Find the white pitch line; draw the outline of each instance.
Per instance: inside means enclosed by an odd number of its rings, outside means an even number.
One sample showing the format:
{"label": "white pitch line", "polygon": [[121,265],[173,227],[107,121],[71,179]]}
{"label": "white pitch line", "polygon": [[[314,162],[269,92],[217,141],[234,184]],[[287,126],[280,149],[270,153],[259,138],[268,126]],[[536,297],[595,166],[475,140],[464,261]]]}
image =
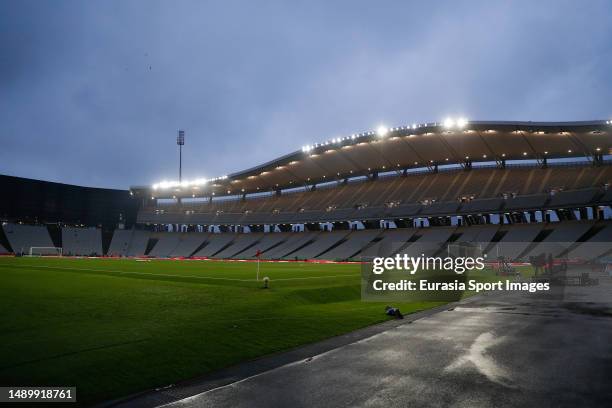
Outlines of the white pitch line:
{"label": "white pitch line", "polygon": [[29,266],[19,265],[19,267],[26,268],[43,268],[54,269],[82,271],[87,271],[102,272],[124,274],[131,274],[152,276],[167,277],[193,278],[198,279],[211,279],[216,280],[239,281],[245,282],[252,281],[257,281],[254,279],[247,279],[229,278],[215,277],[201,276],[187,275],[165,274],[160,274],[144,272],[114,270],[91,268],[77,268],[65,267],[53,266],[35,265]]}
{"label": "white pitch line", "polygon": [[332,278],[341,277],[347,277],[362,276],[359,274],[345,274],[341,275],[329,275],[325,276],[305,277],[289,278],[285,278],[271,279],[271,281],[286,281],[295,280],[316,279]]}
{"label": "white pitch line", "polygon": [[[257,282],[257,279],[248,279],[228,278],[204,276],[187,275],[167,274],[160,274],[144,272],[128,271],[114,270],[90,268],[77,268],[53,266],[37,265],[11,265],[12,267],[29,268],[42,268],[66,270],[103,272],[121,274],[129,274],[164,277],[172,277],[216,280],[231,281],[248,282]],[[344,275],[335,275],[323,276],[305,277],[289,278],[269,279],[272,281],[286,281],[312,279],[321,279],[350,276],[361,276],[356,274],[346,274]]]}

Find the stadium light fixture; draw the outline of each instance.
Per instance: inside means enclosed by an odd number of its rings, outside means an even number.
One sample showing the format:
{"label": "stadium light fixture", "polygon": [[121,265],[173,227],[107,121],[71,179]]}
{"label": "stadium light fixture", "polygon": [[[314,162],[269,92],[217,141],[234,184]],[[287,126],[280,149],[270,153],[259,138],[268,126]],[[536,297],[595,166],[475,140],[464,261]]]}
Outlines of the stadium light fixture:
{"label": "stadium light fixture", "polygon": [[379,137],[383,137],[387,135],[388,131],[389,131],[387,127],[380,125],[377,130],[377,134]]}

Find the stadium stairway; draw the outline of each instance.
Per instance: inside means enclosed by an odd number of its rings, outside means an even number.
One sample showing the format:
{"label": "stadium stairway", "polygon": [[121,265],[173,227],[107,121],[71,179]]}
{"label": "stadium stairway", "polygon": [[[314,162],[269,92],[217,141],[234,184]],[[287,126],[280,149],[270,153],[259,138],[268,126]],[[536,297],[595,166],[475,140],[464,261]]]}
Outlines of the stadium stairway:
{"label": "stadium stairway", "polygon": [[404,229],[391,229],[384,232],[381,239],[376,242],[374,242],[364,248],[357,256],[373,257],[378,256],[390,256],[398,252],[401,248],[405,247],[415,240],[415,235],[418,229],[410,228]]}
{"label": "stadium stairway", "polygon": [[113,234],[110,242],[106,252],[107,256],[127,256],[127,252],[132,238],[133,231],[131,230],[116,229]]}
{"label": "stadium stairway", "polygon": [[114,233],[114,231],[110,230],[103,230],[101,231],[102,235],[102,247],[103,255],[107,255],[109,251],[110,246]]}
{"label": "stadium stairway", "polygon": [[56,224],[50,224],[46,226],[54,246],[57,247],[63,247],[62,236],[62,230],[60,225]]}
{"label": "stadium stairway", "polygon": [[195,252],[192,256],[199,257],[211,257],[217,253],[222,251],[227,247],[231,245],[236,236],[232,233],[223,233],[225,234],[217,233],[211,233],[207,241],[207,244]]}
{"label": "stadium stairway", "polygon": [[234,242],[229,246],[221,251],[217,253],[213,256],[214,258],[227,259],[236,258],[242,252],[248,249],[255,247],[258,243],[263,237],[263,235],[258,233],[250,233],[238,235]]}
{"label": "stadium stairway", "polygon": [[3,228],[0,228],[0,254],[12,253],[13,252],[9,242],[6,236]]}
{"label": "stadium stairway", "polygon": [[595,223],[594,221],[569,221],[560,223],[550,224],[544,230],[550,232],[542,239],[535,240],[536,243],[525,252],[522,256],[524,258],[537,255],[540,253],[551,253],[555,256],[567,251],[578,239],[589,231]]}
{"label": "stadium stairway", "polygon": [[533,243],[543,229],[543,224],[514,224],[512,225],[502,227],[506,232],[500,240],[487,248],[486,252],[491,260],[491,256],[496,258],[498,253],[503,252],[505,256],[511,259],[517,259],[521,253],[525,252]]}
{"label": "stadium stairway", "polygon": [[296,257],[299,259],[312,259],[323,254],[343,241],[350,231],[347,230],[343,231],[323,232],[317,235],[317,238],[309,244],[290,254],[290,257]]}
{"label": "stadium stairway", "polygon": [[155,237],[148,237],[147,240],[146,247],[144,253],[144,255],[149,255],[153,249],[156,245],[159,239]]}
{"label": "stadium stairway", "polygon": [[605,255],[610,256],[612,253],[612,247],[609,242],[612,242],[612,223],[603,221],[599,223],[583,236],[574,248],[570,249],[568,256],[590,260]]}
{"label": "stadium stairway", "polygon": [[283,243],[288,239],[290,233],[281,232],[265,233],[263,238],[253,246],[251,246],[239,253],[234,256],[236,257],[246,259],[252,259],[256,258],[257,253],[259,250],[263,254],[272,249],[277,247]]}
{"label": "stadium stairway", "polygon": [[277,246],[268,250],[263,254],[263,258],[268,259],[279,259],[287,257],[292,253],[304,247],[312,242],[316,237],[318,233],[300,233],[291,235],[288,239]]}

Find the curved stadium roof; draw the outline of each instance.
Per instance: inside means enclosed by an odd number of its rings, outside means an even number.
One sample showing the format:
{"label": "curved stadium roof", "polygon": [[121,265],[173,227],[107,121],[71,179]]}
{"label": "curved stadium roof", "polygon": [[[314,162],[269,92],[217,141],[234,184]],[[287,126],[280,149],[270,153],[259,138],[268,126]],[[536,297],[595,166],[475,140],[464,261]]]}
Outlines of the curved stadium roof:
{"label": "curved stadium roof", "polygon": [[451,164],[463,164],[474,162],[535,159],[540,160],[584,156],[607,155],[612,153],[612,121],[547,122],[473,121],[461,127],[438,123],[398,127],[353,135],[306,147],[263,164],[204,183],[185,182],[181,186],[170,183],[154,187],[131,187],[137,194],[141,192],[158,197],[184,196],[233,195],[296,187],[379,172]]}

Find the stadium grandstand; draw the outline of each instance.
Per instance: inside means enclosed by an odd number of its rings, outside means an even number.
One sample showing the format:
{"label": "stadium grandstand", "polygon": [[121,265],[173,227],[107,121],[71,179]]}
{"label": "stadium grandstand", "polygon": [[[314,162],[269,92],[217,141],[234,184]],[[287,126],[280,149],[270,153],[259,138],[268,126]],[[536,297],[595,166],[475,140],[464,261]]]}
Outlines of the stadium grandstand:
{"label": "stadium grandstand", "polygon": [[488,253],[504,243],[521,243],[513,247],[513,258],[525,258],[538,252],[538,247],[549,242],[569,242],[565,252],[581,257],[610,255],[611,250],[594,254],[579,250],[584,242],[609,242],[612,232],[612,188],[612,123],[608,121],[570,122],[474,122],[448,120],[442,123],[416,124],[361,133],[313,144],[256,167],[217,178],[178,182],[163,182],[150,186],[134,186],[125,191],[88,188],[1,176],[2,188],[12,200],[3,200],[0,212],[3,222],[0,238],[0,252],[29,253],[31,248],[62,248],[63,256],[143,256],[163,258],[186,257],[228,259],[277,259],[358,260],[365,256],[388,255],[407,248],[425,253],[449,242],[486,242]]}

